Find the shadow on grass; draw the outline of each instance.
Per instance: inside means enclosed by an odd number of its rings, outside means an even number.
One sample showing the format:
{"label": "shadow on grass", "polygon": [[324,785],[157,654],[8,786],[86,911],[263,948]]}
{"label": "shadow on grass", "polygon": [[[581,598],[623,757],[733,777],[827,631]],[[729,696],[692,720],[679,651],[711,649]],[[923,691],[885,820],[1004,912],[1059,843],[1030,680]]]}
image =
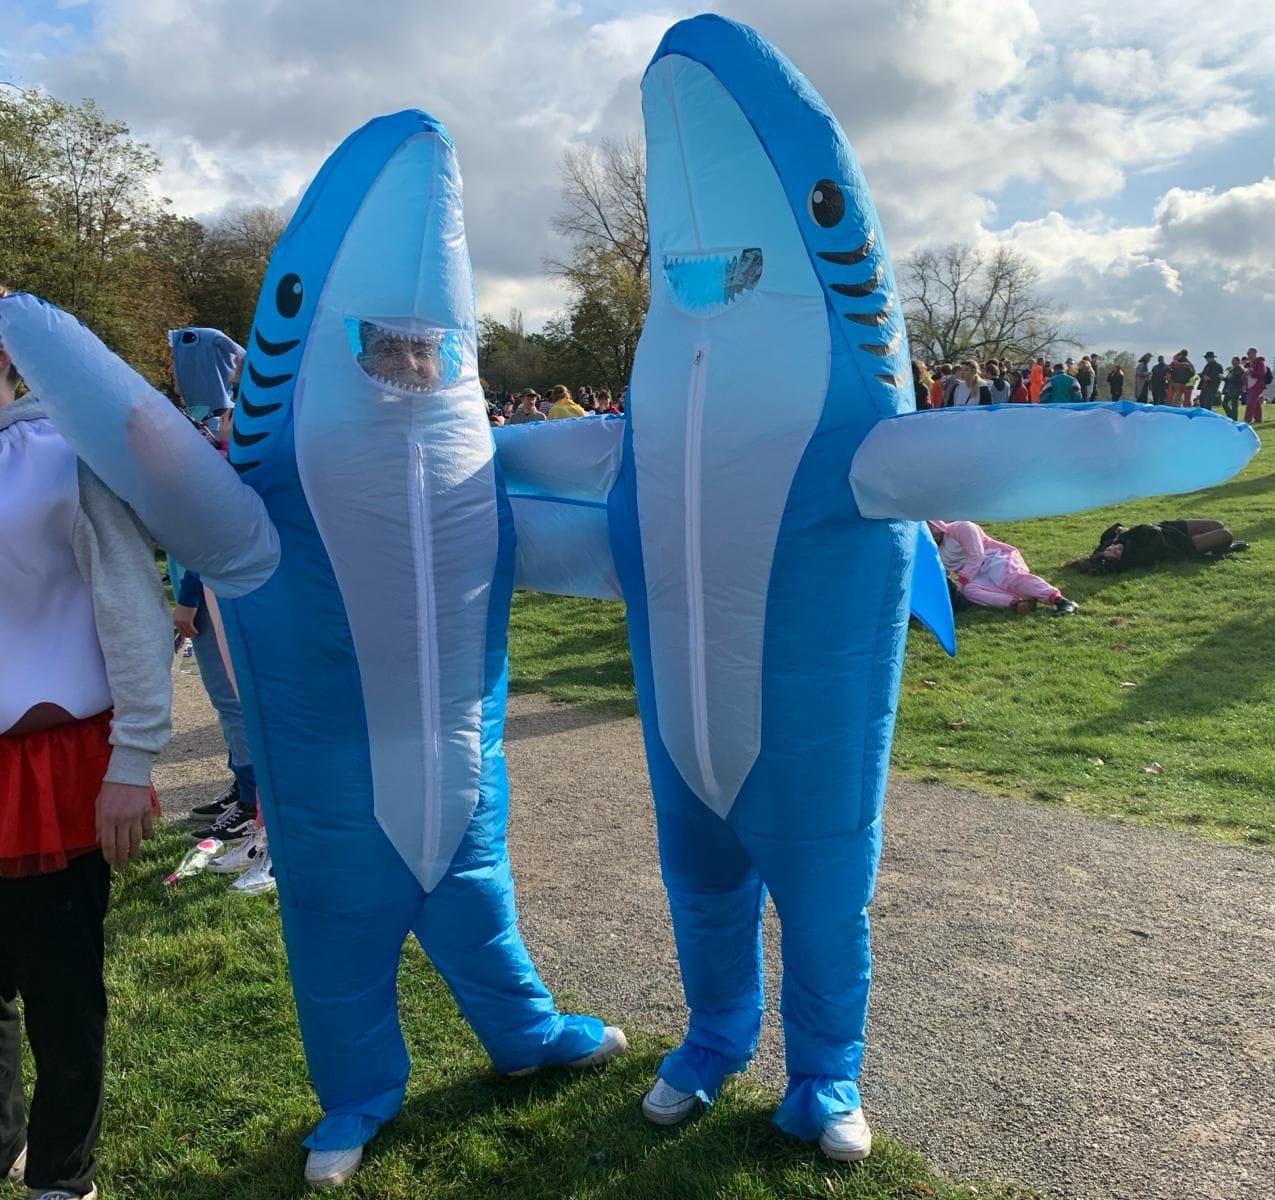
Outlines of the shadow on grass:
{"label": "shadow on grass", "polygon": [[1123,695],[1121,703],[1112,711],[1073,727],[1076,733],[1103,734],[1120,732],[1132,722],[1212,716],[1246,701],[1269,684],[1272,672],[1271,630],[1275,622],[1275,609],[1265,607],[1242,614],[1226,622]]}

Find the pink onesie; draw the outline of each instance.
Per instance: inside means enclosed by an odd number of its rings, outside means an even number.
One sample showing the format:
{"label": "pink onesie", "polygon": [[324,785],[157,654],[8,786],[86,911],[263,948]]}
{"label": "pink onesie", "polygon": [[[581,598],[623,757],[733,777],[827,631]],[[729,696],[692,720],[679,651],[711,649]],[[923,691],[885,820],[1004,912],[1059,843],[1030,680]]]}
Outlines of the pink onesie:
{"label": "pink onesie", "polygon": [[1031,573],[1017,548],[989,537],[978,524],[965,521],[946,522],[934,520],[928,523],[943,539],[939,546],[940,556],[946,569],[955,575],[961,593],[973,603],[991,607],[1010,607],[1020,599],[1035,599],[1053,604],[1062,593],[1043,579]]}

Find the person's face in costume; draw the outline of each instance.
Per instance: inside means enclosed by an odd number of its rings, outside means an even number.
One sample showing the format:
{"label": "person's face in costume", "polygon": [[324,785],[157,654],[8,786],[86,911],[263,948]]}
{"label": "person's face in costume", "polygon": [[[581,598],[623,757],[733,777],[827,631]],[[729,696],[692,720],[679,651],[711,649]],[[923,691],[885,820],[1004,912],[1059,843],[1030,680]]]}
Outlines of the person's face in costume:
{"label": "person's face in costume", "polygon": [[360,357],[361,364],[368,371],[393,385],[410,390],[430,390],[439,382],[439,371],[437,358],[431,346],[422,339],[404,337],[400,338],[386,334],[373,337]]}

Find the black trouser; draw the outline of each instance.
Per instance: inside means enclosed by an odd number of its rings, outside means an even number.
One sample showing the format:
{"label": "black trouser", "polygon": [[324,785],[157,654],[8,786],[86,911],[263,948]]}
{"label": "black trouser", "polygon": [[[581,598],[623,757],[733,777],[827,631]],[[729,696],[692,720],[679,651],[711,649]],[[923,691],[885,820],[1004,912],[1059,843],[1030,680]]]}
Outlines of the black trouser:
{"label": "black trouser", "polygon": [[1237,395],[1232,395],[1224,392],[1222,402],[1225,415],[1234,420],[1238,420],[1239,401],[1240,397]]}
{"label": "black trouser", "polygon": [[[110,870],[99,850],[74,858],[63,871],[0,880],[0,1168],[7,1170],[26,1141],[28,1148],[26,1186],[88,1194],[96,1167],[94,1152],[101,1122],[106,1012],[103,927],[110,889]],[[24,1129],[20,1023],[14,997],[21,995],[36,1077],[29,1121]]]}

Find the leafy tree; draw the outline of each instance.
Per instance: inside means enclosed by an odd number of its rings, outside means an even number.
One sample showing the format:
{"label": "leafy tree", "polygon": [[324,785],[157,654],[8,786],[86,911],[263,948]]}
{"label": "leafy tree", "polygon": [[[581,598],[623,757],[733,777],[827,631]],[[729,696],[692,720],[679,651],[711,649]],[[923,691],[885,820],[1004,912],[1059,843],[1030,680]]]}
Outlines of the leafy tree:
{"label": "leafy tree", "polygon": [[1040,271],[1019,253],[1003,244],[989,255],[968,244],[953,244],[942,248],[920,250],[901,264],[901,292],[913,353],[929,361],[955,362],[971,358],[980,362],[1004,357],[1020,363],[1041,356],[1050,357],[1080,344],[1064,324],[1064,310],[1040,291]]}

